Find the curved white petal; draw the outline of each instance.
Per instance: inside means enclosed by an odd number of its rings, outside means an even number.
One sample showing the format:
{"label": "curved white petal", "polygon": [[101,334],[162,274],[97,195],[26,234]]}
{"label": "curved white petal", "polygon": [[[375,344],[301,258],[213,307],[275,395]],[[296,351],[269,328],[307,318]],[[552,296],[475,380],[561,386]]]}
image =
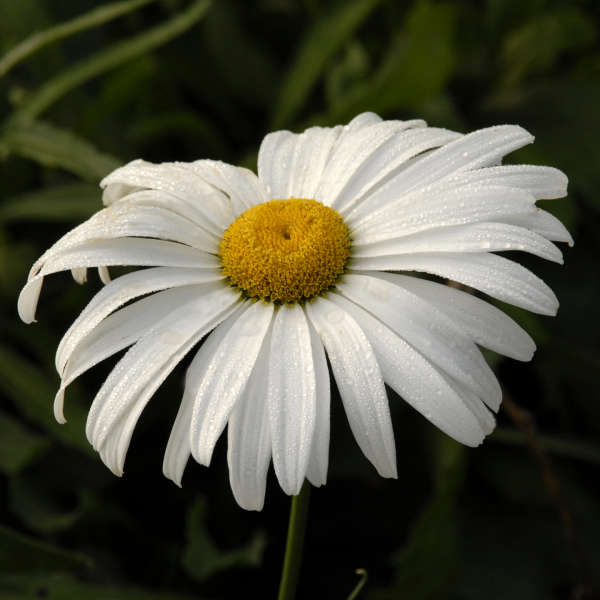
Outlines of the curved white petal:
{"label": "curved white petal", "polygon": [[258,177],[265,187],[269,197],[275,199],[284,199],[287,192],[287,184],[288,180],[287,171],[293,148],[293,138],[296,136],[292,132],[285,130],[270,133],[266,135],[261,144],[258,155],[257,164]]}
{"label": "curved white petal", "polygon": [[316,415],[317,391],[310,333],[304,311],[299,304],[289,306],[285,305],[278,307],[274,317],[268,357],[268,373],[267,404],[270,422],[274,469],[284,493],[297,496],[304,481],[312,447]]}
{"label": "curved white petal", "polygon": [[211,270],[165,267],[155,267],[126,274],[109,283],[98,292],[69,328],[63,337],[57,349],[55,362],[57,371],[61,374],[67,362],[79,343],[83,339],[107,316],[134,298],[157,291],[171,288],[217,281],[224,277],[217,269]]}
{"label": "curved white petal", "polygon": [[103,266],[99,266],[101,267],[98,267],[98,275],[103,284],[107,285],[112,281],[111,276],[108,267]]}
{"label": "curved white petal", "polygon": [[35,320],[35,313],[44,277],[49,274],[74,268],[124,265],[188,267],[206,269],[214,269],[216,261],[215,257],[190,247],[172,242],[159,240],[138,238],[121,238],[112,240],[103,240],[87,242],[79,246],[59,252],[46,262],[38,271],[31,274],[28,282],[21,291],[18,301],[18,310],[20,318],[27,324]]}
{"label": "curved white petal", "polygon": [[190,170],[185,167],[185,163],[169,163],[155,164],[140,160],[135,160],[117,169],[104,178],[100,184],[102,188],[116,184],[120,184],[136,188],[156,190],[177,198],[186,205],[191,214],[198,214],[206,228],[217,235],[225,229],[233,220],[233,213],[230,201],[224,194],[218,192]]}
{"label": "curved white petal", "polygon": [[336,285],[339,292],[374,315],[438,367],[480,395],[490,406],[497,407],[501,399],[501,390],[495,377],[476,346],[451,320],[424,299],[393,283],[369,274],[348,274]]}
{"label": "curved white petal", "polygon": [[228,424],[228,447],[227,456],[231,489],[238,504],[246,510],[263,510],[268,469],[271,456],[271,438],[267,400],[267,384],[269,345],[269,338],[267,334],[245,390],[231,412]]}
{"label": "curved white petal", "polygon": [[422,191],[393,202],[355,222],[350,220],[353,241],[360,245],[408,235],[431,229],[487,221],[499,221],[503,217],[522,214],[533,214],[536,210],[533,196],[522,190],[502,187],[473,185],[447,189],[441,188],[435,191]]}
{"label": "curved white petal", "polygon": [[307,477],[311,484],[318,487],[326,483],[328,470],[329,456],[330,422],[330,380],[325,353],[322,343],[312,324],[308,322],[309,327],[316,385],[316,404],[315,427],[311,452],[307,470]]}
{"label": "curved white petal", "polygon": [[353,245],[352,257],[368,257],[435,252],[463,252],[467,253],[487,251],[503,251],[516,250],[530,253],[545,259],[562,264],[562,253],[556,246],[542,236],[525,228],[502,223],[481,222],[455,226],[436,228],[409,235],[372,243]]}
{"label": "curved white petal", "polygon": [[562,222],[549,212],[538,208],[534,213],[518,215],[513,215],[502,218],[501,221],[527,228],[543,236],[548,240],[562,242],[567,242],[570,246],[574,246],[574,240]]}
{"label": "curved white petal", "polygon": [[404,169],[377,190],[369,200],[376,206],[379,202],[376,197],[399,197],[413,190],[424,188],[433,183],[442,181],[450,175],[457,173],[494,165],[505,155],[533,141],[533,136],[519,126],[511,125],[502,125],[479,130],[463,136],[456,140],[415,160],[411,165]]}
{"label": "curved white petal", "polygon": [[252,206],[265,202],[269,199],[263,186],[253,172],[247,169],[230,165],[221,161],[209,160],[199,160],[185,165],[185,167],[195,173],[211,186],[224,193],[231,201],[234,216],[236,217]]}
{"label": "curved white petal", "polygon": [[359,270],[412,271],[426,272],[455,281],[479,290],[493,297],[539,314],[552,315],[556,314],[559,305],[556,297],[552,291],[542,280],[520,265],[508,259],[492,254],[430,253],[389,257],[357,258],[352,263],[352,268]]}
{"label": "curved white petal", "polygon": [[323,298],[319,298],[306,306],[307,315],[321,338],[327,352],[351,429],[360,448],[382,477],[397,477],[395,445],[387,397],[381,373],[372,348],[360,327],[347,313],[331,302]]}
{"label": "curved white petal", "polygon": [[364,332],[373,348],[384,379],[403,399],[435,425],[451,437],[464,444],[471,446],[478,446],[485,436],[477,419],[463,399],[448,383],[444,375],[416,350],[368,312],[336,293],[330,295],[331,300],[354,318]]}
{"label": "curved white petal", "polygon": [[533,195],[536,199],[552,199],[564,197],[567,193],[568,177],[561,171],[552,167],[532,165],[501,165],[499,166],[487,167],[465,172],[460,172],[447,178],[448,182],[464,184],[480,184],[497,185],[522,189]]}
{"label": "curved white petal", "polygon": [[371,273],[371,276],[381,278],[404,288],[424,299],[450,318],[457,326],[477,344],[509,357],[523,361],[531,360],[536,347],[534,342],[527,332],[505,313],[489,303],[470,294],[447,285],[425,280],[417,277],[388,273]]}
{"label": "curved white petal", "polygon": [[[332,203],[332,207],[339,211],[343,215],[347,214],[362,200],[363,196],[373,193],[376,187],[391,177],[400,169],[406,167],[408,162],[416,156],[424,152],[443,145],[458,138],[462,135],[445,129],[421,127],[425,122],[413,121],[397,122],[396,129],[392,135],[382,140],[381,144],[372,151],[361,164],[357,164],[355,170],[346,175],[347,179],[343,188]],[[363,140],[357,140],[361,145]]]}
{"label": "curved white petal", "polygon": [[[121,428],[129,414],[139,414],[155,390],[188,349],[223,320],[239,300],[239,296],[226,287],[219,286],[210,293],[200,295],[194,300],[174,310],[147,332],[125,355],[109,375],[96,396],[88,414],[86,433],[90,442],[97,450],[110,436],[113,443],[118,440],[120,449],[126,448],[128,427]],[[124,457],[124,452],[119,452],[119,456]],[[132,421],[137,421],[137,415]]]}
{"label": "curved white petal", "polygon": [[190,436],[192,453],[196,461],[205,465],[209,465],[215,444],[226,424],[231,411],[245,388],[273,316],[273,304],[250,303],[247,308],[236,320],[235,325],[225,334],[216,351],[201,364],[196,366],[197,372],[189,382],[190,392],[195,399],[191,422]]}

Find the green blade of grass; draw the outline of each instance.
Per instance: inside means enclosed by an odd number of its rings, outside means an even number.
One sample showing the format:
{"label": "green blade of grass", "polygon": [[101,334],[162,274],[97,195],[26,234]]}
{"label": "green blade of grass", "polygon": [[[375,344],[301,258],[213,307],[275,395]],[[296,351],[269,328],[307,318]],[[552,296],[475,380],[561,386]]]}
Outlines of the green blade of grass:
{"label": "green blade of grass", "polygon": [[276,111],[272,120],[272,127],[276,129],[286,125],[293,119],[316,83],[330,57],[339,50],[357,28],[377,5],[380,0],[356,0],[342,4],[341,8],[316,24],[306,37],[283,83],[276,106]]}
{"label": "green blade of grass", "polygon": [[0,153],[12,154],[31,159],[38,163],[46,166],[64,169],[94,183],[122,164],[119,160],[112,156],[101,152],[86,140],[69,131],[44,122],[36,121],[31,123],[19,121],[15,121],[5,128],[0,137]]}
{"label": "green blade of grass", "polygon": [[33,120],[60,98],[71,90],[113,68],[154,49],[166,43],[191,27],[204,16],[210,5],[210,0],[197,0],[187,10],[177,15],[168,21],[154,28],[131,39],[119,43],[79,62],[74,66],[49,81],[38,90],[32,93],[19,110],[14,114],[14,120]]}
{"label": "green blade of grass", "polygon": [[40,49],[52,43],[94,27],[96,27],[137,9],[156,0],[127,0],[96,8],[71,20],[54,26],[43,31],[35,32],[5,54],[0,60],[0,77],[2,77],[16,65],[24,60]]}

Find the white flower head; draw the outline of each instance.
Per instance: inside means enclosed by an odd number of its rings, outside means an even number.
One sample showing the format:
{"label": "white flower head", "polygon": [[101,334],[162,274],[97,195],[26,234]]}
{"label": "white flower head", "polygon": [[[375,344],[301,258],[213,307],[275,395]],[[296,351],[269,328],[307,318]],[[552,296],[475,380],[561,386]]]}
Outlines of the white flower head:
{"label": "white flower head", "polygon": [[[344,126],[311,128],[300,134],[280,130],[264,137],[258,157],[258,173],[215,161],[153,164],[136,159],[103,179],[105,208],[63,237],[35,263],[18,301],[22,320],[32,322],[44,276],[70,268],[77,280],[84,281],[88,267],[97,267],[105,284],[67,331],[56,352],[56,366],[62,381],[55,400],[55,416],[62,423],[64,390],[77,376],[118,351],[130,347],[103,384],[90,408],[86,430],[88,438],[112,472],[121,475],[132,432],[145,405],[169,373],[190,350],[197,352],[187,372],[184,395],[165,452],[163,473],[179,485],[189,456],[207,466],[219,437],[227,425],[229,474],[234,497],[243,508],[260,510],[263,505],[270,461],[286,494],[297,494],[306,478],[319,487],[327,478],[330,417],[329,361],[355,440],[382,477],[396,477],[396,450],[384,382],[446,434],[467,445],[476,446],[493,430],[502,392],[478,345],[518,360],[530,360],[536,347],[527,333],[497,308],[465,291],[403,273],[419,271],[457,282],[495,298],[543,315],[554,315],[559,305],[553,292],[531,272],[494,252],[517,249],[560,263],[562,254],[552,241],[573,241],[561,222],[535,205],[536,199],[564,197],[568,178],[552,167],[500,164],[505,154],[534,141],[524,129],[510,125],[486,128],[467,135],[428,126],[422,121],[386,121],[366,112]],[[116,265],[148,266],[110,281],[107,268]]]}

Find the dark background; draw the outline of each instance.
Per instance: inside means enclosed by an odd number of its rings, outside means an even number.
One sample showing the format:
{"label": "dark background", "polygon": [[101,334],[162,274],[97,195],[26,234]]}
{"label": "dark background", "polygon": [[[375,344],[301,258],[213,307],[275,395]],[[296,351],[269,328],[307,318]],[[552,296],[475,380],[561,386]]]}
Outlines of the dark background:
{"label": "dark background", "polygon": [[[0,599],[100,600],[276,597],[289,503],[271,473],[263,512],[241,511],[229,491],[223,439],[209,469],[189,463],[181,491],[161,475],[162,455],[182,391],[184,364],[158,390],[135,431],[122,480],[112,476],[89,446],[84,435],[85,412],[114,358],[74,383],[67,392],[67,426],[54,423],[50,406],[59,382],[52,361],[59,338],[100,285],[95,275],[81,288],[66,273],[48,278],[35,325],[22,325],[16,314],[16,297],[32,262],[57,238],[100,207],[98,180],[117,165],[137,157],[160,161],[213,158],[254,168],[260,139],[271,129],[346,122],[359,112],[371,109],[386,118],[425,118],[430,124],[465,131],[498,123],[519,123],[536,135],[536,144],[511,155],[507,161],[554,165],[570,176],[569,198],[542,203],[564,221],[576,240],[562,267],[531,257],[517,257],[554,288],[562,304],[557,318],[540,317],[503,305],[535,338],[539,346],[533,362],[523,364],[489,354],[507,395],[496,432],[476,451],[459,447],[390,393],[398,450],[399,480],[379,479],[353,441],[338,399],[334,394],[330,474],[327,486],[313,491],[299,598],[346,598],[358,581],[355,568],[366,568],[369,578],[361,599],[545,600],[599,598],[596,566],[600,564],[600,490],[599,314],[600,278],[598,273],[600,88],[599,3],[540,0],[426,1],[215,0],[206,12],[202,1],[127,1],[128,13],[47,44],[0,78],[0,319]],[[4,53],[37,30],[53,36],[56,25],[107,4],[85,0],[0,0],[0,52]]]}

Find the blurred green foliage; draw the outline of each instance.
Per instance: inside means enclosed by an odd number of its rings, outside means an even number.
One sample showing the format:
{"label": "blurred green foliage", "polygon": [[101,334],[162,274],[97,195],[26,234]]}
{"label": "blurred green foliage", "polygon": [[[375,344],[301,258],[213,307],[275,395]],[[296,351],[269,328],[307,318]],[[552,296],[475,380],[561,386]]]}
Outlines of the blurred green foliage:
{"label": "blurred green foliage", "polygon": [[[545,204],[570,227],[577,245],[565,252],[565,268],[524,258],[555,290],[563,305],[556,320],[509,310],[536,338],[539,349],[533,362],[525,365],[490,357],[508,394],[533,415],[562,493],[559,506],[544,482],[544,472],[522,433],[502,411],[497,432],[478,450],[466,450],[446,439],[392,394],[391,401],[398,443],[399,481],[378,479],[355,446],[334,395],[330,482],[314,492],[299,597],[340,598],[356,584],[355,568],[366,568],[370,578],[358,597],[474,600],[594,598],[599,589],[594,566],[600,564],[600,493],[594,484],[599,474],[600,277],[598,271],[600,211],[597,139],[600,132],[600,5],[593,0],[488,0],[484,1],[306,0],[130,0],[125,2],[0,0],[0,296],[2,303],[0,353],[0,598],[50,598],[54,600],[237,598],[242,594],[274,597],[283,550],[288,501],[271,478],[263,513],[241,512],[228,489],[224,444],[218,446],[211,469],[189,464],[181,491],[160,475],[161,457],[182,390],[183,365],[159,390],[136,429],[123,480],[111,476],[89,446],[83,433],[87,406],[110,366],[102,365],[71,386],[67,395],[67,426],[55,424],[50,406],[58,383],[51,359],[62,333],[100,284],[95,279],[79,288],[66,275],[49,278],[36,326],[18,323],[14,302],[31,263],[58,237],[100,207],[98,179],[123,162],[139,157],[157,161],[213,158],[254,167],[259,141],[273,127],[293,128],[342,122],[367,109],[389,118],[425,118],[433,125],[466,130],[497,123],[518,122],[536,135],[536,143],[510,157],[511,161],[555,165],[571,179],[569,199]],[[572,519],[572,532],[566,531],[561,509]]]}

